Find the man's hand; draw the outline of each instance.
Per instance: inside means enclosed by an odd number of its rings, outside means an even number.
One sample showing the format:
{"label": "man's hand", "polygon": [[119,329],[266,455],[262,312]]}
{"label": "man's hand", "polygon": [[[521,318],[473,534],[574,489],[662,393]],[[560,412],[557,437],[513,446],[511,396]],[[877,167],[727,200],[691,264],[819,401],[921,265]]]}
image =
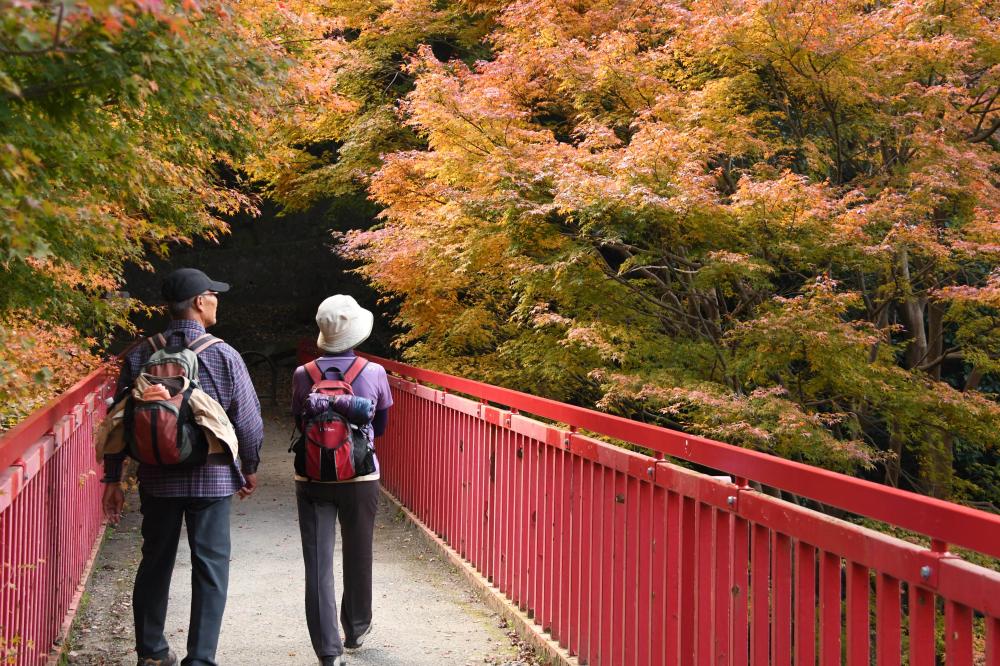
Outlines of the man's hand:
{"label": "man's hand", "polygon": [[110,524],[115,525],[119,523],[122,513],[124,505],[124,493],[120,483],[106,483],[103,491],[102,504],[104,514]]}
{"label": "man's hand", "polygon": [[246,498],[253,494],[257,486],[257,480],[256,473],[247,473],[249,474],[244,474],[245,484],[238,492],[241,500]]}

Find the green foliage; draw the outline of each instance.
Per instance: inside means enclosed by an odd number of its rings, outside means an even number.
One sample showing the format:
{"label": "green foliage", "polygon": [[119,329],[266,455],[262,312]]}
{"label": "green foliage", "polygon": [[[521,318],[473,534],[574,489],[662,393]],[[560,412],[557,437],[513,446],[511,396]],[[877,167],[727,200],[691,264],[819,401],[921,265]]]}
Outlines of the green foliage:
{"label": "green foliage", "polygon": [[0,1],[0,254],[0,319],[14,312],[28,312],[39,321],[68,326],[104,343],[115,327],[127,326],[133,303],[113,296],[126,262],[144,264],[145,252],[167,253],[170,245],[201,235],[226,233],[225,215],[254,209],[254,201],[239,185],[236,166],[261,148],[256,129],[274,90],[275,59],[248,40],[245,29],[218,4],[202,12],[194,2],[123,2],[41,3]]}
{"label": "green foliage", "polygon": [[[307,157],[265,172],[284,201],[295,205],[364,185],[383,211],[375,228],[343,237],[341,250],[362,262],[360,273],[398,301],[404,355],[421,363],[623,413],[945,497],[981,502],[994,498],[993,481],[975,471],[1000,451],[1000,408],[988,392],[1000,367],[999,284],[994,269],[1000,256],[1000,104],[1000,18],[991,4],[897,0],[888,3],[704,2],[690,4],[579,2],[571,6],[540,0],[489,6],[400,0],[371,5],[324,3],[330,21],[353,29],[329,75],[340,95],[313,134],[342,150],[322,153],[284,126],[276,136]],[[456,49],[441,49],[440,36],[461,26],[490,29],[488,54],[455,36]]]}

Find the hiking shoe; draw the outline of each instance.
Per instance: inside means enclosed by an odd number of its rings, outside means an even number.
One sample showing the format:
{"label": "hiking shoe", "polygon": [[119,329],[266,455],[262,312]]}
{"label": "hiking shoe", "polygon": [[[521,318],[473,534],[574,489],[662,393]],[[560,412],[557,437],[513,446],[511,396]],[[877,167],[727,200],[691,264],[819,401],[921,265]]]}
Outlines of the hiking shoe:
{"label": "hiking shoe", "polygon": [[176,655],[173,651],[168,651],[168,654],[164,657],[159,658],[147,657],[139,657],[138,659],[137,666],[176,666],[178,662]]}
{"label": "hiking shoe", "polygon": [[364,641],[371,631],[371,623],[360,635],[354,638],[346,638],[344,642],[344,647],[347,649],[357,649],[361,647]]}
{"label": "hiking shoe", "polygon": [[320,666],[346,666],[347,662],[345,657],[342,654],[337,656],[326,656],[320,658]]}

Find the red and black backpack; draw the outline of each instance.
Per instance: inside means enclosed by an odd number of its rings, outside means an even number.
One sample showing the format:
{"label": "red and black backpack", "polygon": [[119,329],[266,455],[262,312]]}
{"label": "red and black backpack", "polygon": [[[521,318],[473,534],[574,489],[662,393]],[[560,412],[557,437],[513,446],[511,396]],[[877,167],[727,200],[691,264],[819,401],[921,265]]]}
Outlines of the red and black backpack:
{"label": "red and black backpack", "polygon": [[221,340],[207,333],[186,344],[169,346],[164,336],[160,334],[147,339],[152,352],[148,360],[143,364],[140,373],[150,384],[144,396],[136,396],[129,389],[123,416],[124,436],[129,455],[143,464],[174,468],[187,468],[205,464],[208,456],[208,444],[205,434],[196,421],[190,403],[191,394],[198,386],[198,354]]}
{"label": "red and black backpack", "polygon": [[[310,415],[298,414],[301,435],[291,448],[295,453],[294,463],[296,474],[311,480],[324,482],[343,481],[375,472],[374,451],[367,426],[350,423],[345,417],[331,407],[322,412]],[[332,398],[341,395],[354,395],[353,384],[369,362],[358,356],[344,373],[333,366],[323,372],[315,360],[306,364],[304,368],[313,383],[310,393]],[[326,378],[331,373],[333,378]]]}

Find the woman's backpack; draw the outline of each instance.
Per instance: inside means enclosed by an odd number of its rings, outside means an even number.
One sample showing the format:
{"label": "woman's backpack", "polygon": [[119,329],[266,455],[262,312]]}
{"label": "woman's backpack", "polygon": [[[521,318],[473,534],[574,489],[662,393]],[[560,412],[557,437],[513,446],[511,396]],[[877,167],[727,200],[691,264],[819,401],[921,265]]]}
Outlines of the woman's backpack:
{"label": "woman's backpack", "polygon": [[[313,383],[306,406],[323,405],[323,409],[304,409],[302,414],[297,415],[302,434],[291,448],[295,453],[294,464],[296,474],[310,480],[323,482],[344,481],[375,472],[374,448],[369,436],[368,423],[352,423],[343,412],[334,408],[337,396],[354,396],[352,384],[367,365],[367,361],[359,356],[344,373],[332,367],[322,372],[315,360],[303,366]],[[326,374],[333,374],[335,378],[327,379]]]}

